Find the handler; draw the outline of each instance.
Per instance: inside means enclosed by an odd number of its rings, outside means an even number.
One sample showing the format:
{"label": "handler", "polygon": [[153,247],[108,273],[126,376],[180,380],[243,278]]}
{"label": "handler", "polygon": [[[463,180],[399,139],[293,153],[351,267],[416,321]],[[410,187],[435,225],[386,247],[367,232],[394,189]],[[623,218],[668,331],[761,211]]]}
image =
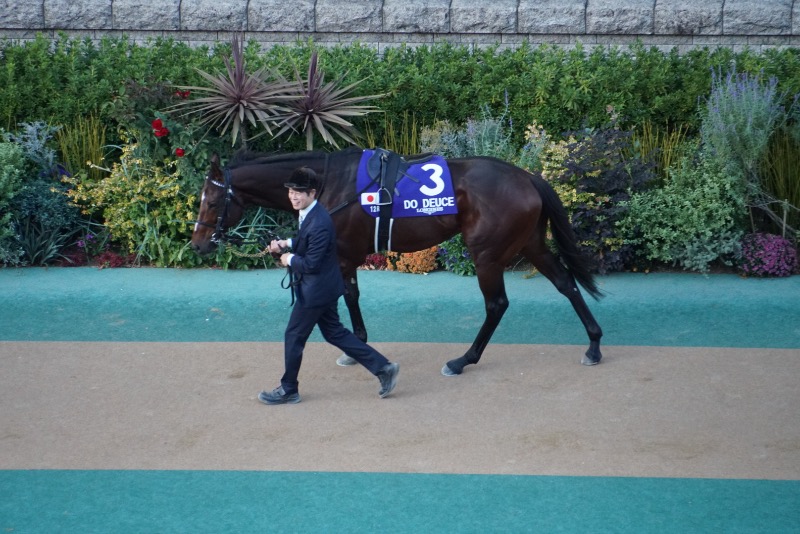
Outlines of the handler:
{"label": "handler", "polygon": [[[296,298],[285,333],[285,370],[280,386],[270,392],[262,391],[259,396],[260,401],[269,405],[299,403],[301,399],[298,390],[298,377],[305,345],[315,325],[318,325],[325,340],[351,356],[380,380],[379,396],[384,399],[395,388],[400,364],[389,362],[386,357],[362,341],[342,325],[338,313],[338,299],[346,291],[338,264],[335,231],[330,215],[316,200],[319,183],[315,173],[311,168],[303,167],[295,171],[286,185],[288,189],[288,195],[294,209],[299,210],[299,229],[295,239],[273,240],[270,244],[270,252],[282,254],[280,258],[281,264],[288,267]],[[290,249],[294,252],[283,252]]]}

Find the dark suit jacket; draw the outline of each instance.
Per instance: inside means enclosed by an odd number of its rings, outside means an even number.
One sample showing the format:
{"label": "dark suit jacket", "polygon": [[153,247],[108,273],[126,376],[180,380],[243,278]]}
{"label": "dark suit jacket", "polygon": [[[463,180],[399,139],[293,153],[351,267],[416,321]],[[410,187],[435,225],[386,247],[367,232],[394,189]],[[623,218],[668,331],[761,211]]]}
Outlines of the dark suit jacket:
{"label": "dark suit jacket", "polygon": [[305,307],[327,306],[344,294],[344,283],[338,263],[335,230],[330,216],[321,204],[317,203],[308,213],[297,235],[292,241],[293,256],[290,267],[297,284],[295,288],[298,303]]}

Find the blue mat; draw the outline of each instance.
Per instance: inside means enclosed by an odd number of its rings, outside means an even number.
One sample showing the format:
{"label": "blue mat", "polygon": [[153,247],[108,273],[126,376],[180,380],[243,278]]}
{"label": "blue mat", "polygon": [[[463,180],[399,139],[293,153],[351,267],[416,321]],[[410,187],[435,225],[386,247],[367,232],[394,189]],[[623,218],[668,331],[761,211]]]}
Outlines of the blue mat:
{"label": "blue mat", "polygon": [[[283,270],[239,272],[207,270],[74,268],[70,269],[0,269],[0,341],[282,341],[291,296],[280,287]],[[598,302],[589,300],[589,305],[604,330],[604,345],[753,347],[758,348],[800,348],[800,276],[781,279],[743,279],[734,275],[652,274],[623,274],[598,278],[606,297]],[[471,343],[484,319],[483,301],[475,277],[460,277],[444,272],[418,275],[381,271],[366,271],[359,273],[362,309],[371,341]],[[511,304],[492,341],[496,343],[585,344],[588,337],[570,305],[544,277],[525,278],[524,273],[507,273],[505,282]],[[342,301],[339,310],[346,325],[350,322]],[[316,332],[311,341],[322,340]]]}
{"label": "blue mat", "polygon": [[88,533],[373,532],[565,532],[622,533],[669,532],[782,533],[796,532],[800,521],[800,482],[784,481],[627,478],[283,472],[136,471],[4,471],[0,476],[0,528],[9,533]]}

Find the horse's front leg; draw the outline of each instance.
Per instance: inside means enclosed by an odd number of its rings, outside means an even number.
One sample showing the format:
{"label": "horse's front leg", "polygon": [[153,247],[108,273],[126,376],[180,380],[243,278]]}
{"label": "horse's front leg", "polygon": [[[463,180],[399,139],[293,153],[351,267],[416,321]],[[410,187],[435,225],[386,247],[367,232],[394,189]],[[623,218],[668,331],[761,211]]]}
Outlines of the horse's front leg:
{"label": "horse's front leg", "polygon": [[[367,342],[367,332],[359,304],[360,290],[359,292],[356,270],[349,272],[343,272],[343,277],[345,285],[345,291],[344,298],[350,317],[353,333],[362,341]],[[341,366],[351,366],[357,363],[355,359],[346,354],[342,354],[337,360],[337,364]]]}
{"label": "horse's front leg", "polygon": [[362,341],[367,342],[367,332],[359,304],[360,292],[358,286],[357,276],[355,270],[351,273],[344,275],[345,289],[344,299],[350,316],[353,333]]}
{"label": "horse's front leg", "polygon": [[509,304],[505,290],[502,268],[483,268],[477,267],[479,284],[484,295],[486,318],[473,343],[464,355],[448,362],[444,365],[441,371],[444,376],[455,376],[461,374],[466,365],[478,363],[493,334],[500,322]]}

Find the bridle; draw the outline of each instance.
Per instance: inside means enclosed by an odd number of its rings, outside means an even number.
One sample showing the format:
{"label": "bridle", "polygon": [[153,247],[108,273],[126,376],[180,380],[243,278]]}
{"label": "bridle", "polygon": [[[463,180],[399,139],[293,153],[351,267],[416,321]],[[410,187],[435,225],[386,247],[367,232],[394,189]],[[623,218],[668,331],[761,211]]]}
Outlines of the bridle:
{"label": "bridle", "polygon": [[224,224],[227,219],[231,202],[234,200],[241,205],[241,203],[235,196],[231,182],[232,178],[230,170],[226,167],[223,171],[224,183],[214,180],[209,174],[205,179],[213,185],[223,189],[225,192],[224,206],[221,212],[218,209],[216,224],[214,225],[198,220],[196,224],[214,229],[210,241],[215,244],[219,244],[227,241],[228,237],[226,233]]}
{"label": "bridle", "polygon": [[214,225],[198,220],[196,224],[214,229],[210,241],[215,244],[221,244],[232,243],[237,245],[252,244],[254,243],[263,244],[279,237],[268,229],[267,232],[266,240],[262,238],[256,241],[246,241],[242,239],[228,235],[225,225],[230,208],[231,203],[234,202],[244,209],[243,203],[235,194],[232,184],[232,174],[229,168],[225,167],[223,170],[224,183],[213,179],[207,175],[206,180],[211,184],[224,190],[225,194],[224,204],[222,209],[218,214],[216,222]]}

